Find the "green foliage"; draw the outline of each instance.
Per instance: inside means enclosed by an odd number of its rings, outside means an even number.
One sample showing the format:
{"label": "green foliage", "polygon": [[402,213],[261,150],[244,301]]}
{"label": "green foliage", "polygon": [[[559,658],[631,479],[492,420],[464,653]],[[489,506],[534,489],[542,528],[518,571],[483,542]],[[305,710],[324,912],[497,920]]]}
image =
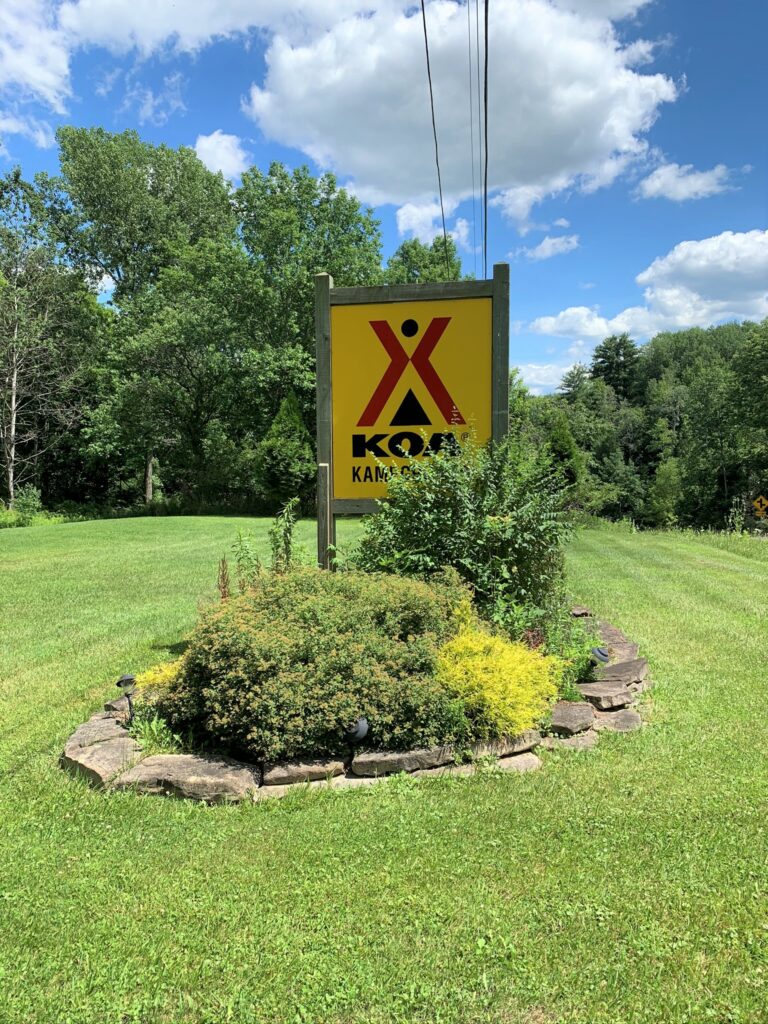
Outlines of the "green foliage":
{"label": "green foliage", "polygon": [[282,402],[272,425],[257,450],[256,463],[259,485],[262,489],[268,505],[272,507],[283,505],[295,496],[299,496],[299,501],[307,504],[313,489],[316,466],[311,437],[303,421],[296,396],[290,393]]}
{"label": "green foliage", "polygon": [[447,236],[447,243],[440,234],[429,246],[414,238],[405,240],[392,255],[388,261],[385,273],[385,283],[393,285],[398,284],[410,284],[435,283],[460,280],[462,276],[461,260],[452,236]]}
{"label": "green foliage", "polygon": [[675,526],[726,527],[735,501],[745,508],[768,484],[768,430],[760,388],[768,361],[768,320],[760,325],[745,323],[659,334],[639,349],[627,336],[607,338],[595,351],[591,367],[577,366],[567,373],[557,395],[535,400],[553,416],[555,408],[564,411],[584,469],[577,495],[584,509],[614,519],[630,517],[642,526]]}
{"label": "green foliage", "polygon": [[153,705],[149,703],[145,705],[140,702],[135,705],[134,717],[129,729],[130,734],[140,745],[145,755],[180,753],[183,749],[183,744],[181,736],[174,732],[163,718],[159,716]]}
{"label": "green foliage", "polygon": [[430,584],[392,577],[301,568],[283,573],[262,573],[246,592],[204,613],[190,640],[179,678],[159,708],[175,728],[191,729],[199,740],[257,760],[346,754],[345,730],[362,714],[369,720],[371,744],[393,750],[465,739],[469,728],[461,703],[447,693],[434,678],[438,648],[456,629],[452,612],[464,593],[456,578]]}
{"label": "green foliage", "polygon": [[256,586],[257,581],[263,570],[262,563],[259,553],[259,547],[251,532],[238,531],[237,538],[232,547],[235,558],[238,587],[241,594],[250,588]]}
{"label": "green foliage", "polygon": [[102,128],[78,128],[65,125],[57,130],[61,171],[60,177],[38,176],[56,238],[71,260],[99,280],[106,273],[114,284],[117,301],[136,296],[158,277],[161,269],[172,264],[178,249],[205,239],[232,237],[235,225],[229,201],[228,188],[221,175],[209,171],[190,147],[155,146],[140,139],[134,130],[113,134]]}
{"label": "green foliage", "polygon": [[593,378],[602,379],[620,399],[631,399],[636,392],[639,353],[635,342],[626,334],[609,337],[595,347],[592,359],[591,372]]}
{"label": "green foliage", "polygon": [[509,622],[517,606],[548,608],[557,597],[562,579],[562,545],[569,528],[564,506],[568,494],[548,454],[512,437],[499,445],[480,446],[470,440],[456,453],[442,452],[413,465],[410,473],[392,478],[387,501],[381,503],[378,512],[366,521],[357,559],[360,566],[369,571],[393,572],[404,576],[429,577],[450,565],[473,589],[480,609],[502,625]]}
{"label": "green foliage", "polygon": [[307,351],[314,351],[314,275],[321,272],[331,273],[337,286],[376,284],[380,276],[380,226],[369,208],[363,208],[357,198],[337,185],[334,175],[326,173],[315,179],[305,165],[290,171],[282,164],[273,163],[266,174],[254,166],[246,171],[234,196],[234,204],[245,248],[264,287],[264,322],[267,327],[269,344],[279,349],[296,344]]}
{"label": "green foliage", "polygon": [[664,528],[668,528],[674,526],[677,520],[682,497],[682,489],[681,476],[678,460],[671,456],[658,465],[655,476],[649,488],[648,497],[647,519],[652,525]]}
{"label": "green foliage", "polygon": [[288,501],[275,518],[269,532],[270,544],[272,552],[272,572],[286,572],[292,567],[294,560],[294,536],[300,499],[294,497]]}
{"label": "green foliage", "polygon": [[43,512],[43,507],[40,490],[32,484],[27,484],[20,487],[16,493],[14,504],[14,509],[19,515],[23,522],[32,518]]}

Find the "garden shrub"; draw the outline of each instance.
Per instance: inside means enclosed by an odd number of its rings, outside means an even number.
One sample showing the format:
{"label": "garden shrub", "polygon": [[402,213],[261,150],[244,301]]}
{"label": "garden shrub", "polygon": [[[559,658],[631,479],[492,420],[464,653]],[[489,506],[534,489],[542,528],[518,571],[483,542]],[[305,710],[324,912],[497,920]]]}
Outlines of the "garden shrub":
{"label": "garden shrub", "polygon": [[482,739],[503,736],[515,736],[538,724],[557,695],[562,666],[559,659],[546,655],[523,644],[492,634],[465,612],[460,617],[461,624],[458,633],[441,647],[438,655],[437,676],[450,692],[461,700],[472,723],[473,736]]}
{"label": "garden shrub", "polygon": [[514,627],[515,609],[547,609],[558,602],[563,575],[562,544],[569,530],[566,510],[567,490],[544,449],[535,449],[525,440],[509,438],[500,444],[481,446],[469,440],[458,451],[444,450],[413,464],[409,473],[395,476],[390,480],[387,500],[381,502],[378,512],[366,521],[356,563],[365,570],[390,572],[405,576],[428,577],[450,565],[473,588],[479,609],[500,625]]}
{"label": "garden shrub", "polygon": [[174,730],[191,730],[198,742],[258,761],[346,754],[345,730],[362,715],[369,720],[371,745],[389,749],[407,749],[470,739],[470,726],[462,701],[447,690],[436,677],[439,649],[459,628],[453,611],[467,594],[455,573],[436,578],[431,584],[381,574],[330,573],[308,568],[296,568],[284,573],[265,572],[255,578],[251,588],[204,612],[184,655],[179,676],[157,705]]}
{"label": "garden shrub", "polygon": [[182,658],[160,663],[145,671],[136,675],[135,684],[139,692],[157,694],[166,691],[176,682],[182,667]]}

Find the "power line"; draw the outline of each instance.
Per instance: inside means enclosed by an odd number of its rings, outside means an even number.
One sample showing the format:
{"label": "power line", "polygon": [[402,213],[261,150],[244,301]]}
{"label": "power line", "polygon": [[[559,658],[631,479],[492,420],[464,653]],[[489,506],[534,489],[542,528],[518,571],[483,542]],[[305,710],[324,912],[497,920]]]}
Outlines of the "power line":
{"label": "power line", "polygon": [[472,39],[471,16],[471,0],[467,0],[468,54],[468,73],[469,95],[470,129],[471,144],[470,149],[472,185],[472,243],[475,277],[477,277],[477,254],[476,231],[477,210],[476,199],[475,164],[474,116],[473,78],[472,73]]}
{"label": "power line", "polygon": [[444,253],[448,278],[452,277],[448,254],[447,235],[445,219],[438,144],[431,71],[425,4],[425,0],[421,0],[421,5],[425,46],[427,73],[428,79],[432,122],[439,196],[444,244]]}
{"label": "power line", "polygon": [[488,223],[487,209],[488,205],[488,70],[489,0],[485,0],[484,9],[484,140],[485,144],[484,153],[484,175],[483,198],[484,225],[483,244],[483,261],[484,277],[487,277],[487,257]]}
{"label": "power line", "polygon": [[[480,54],[480,33],[479,10],[480,0],[475,0],[475,38],[476,60],[476,83],[477,115],[479,142],[478,151],[478,171],[480,177],[482,174],[483,129],[482,127],[481,103]],[[481,233],[483,229],[483,223],[482,202],[481,205]]]}

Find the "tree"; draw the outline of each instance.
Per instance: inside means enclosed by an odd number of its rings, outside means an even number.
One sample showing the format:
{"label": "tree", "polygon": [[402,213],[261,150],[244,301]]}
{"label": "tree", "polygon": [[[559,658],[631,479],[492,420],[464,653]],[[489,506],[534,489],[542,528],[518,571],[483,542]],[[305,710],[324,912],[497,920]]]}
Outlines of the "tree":
{"label": "tree", "polygon": [[142,289],[156,280],[162,268],[173,264],[177,251],[200,240],[232,237],[236,227],[227,185],[221,175],[207,170],[192,149],[155,146],[141,140],[134,130],[113,135],[102,128],[77,128],[66,125],[57,131],[61,169],[60,177],[38,176],[38,184],[44,193],[51,223],[69,261],[85,270],[95,283],[105,277],[115,285],[114,300],[119,303],[140,293]]}
{"label": "tree", "polygon": [[226,493],[232,487],[233,463],[245,455],[248,444],[238,446],[231,429],[233,413],[243,399],[243,385],[259,311],[259,288],[245,253],[234,243],[204,240],[177,253],[177,265],[160,270],[156,283],[126,303],[115,328],[109,359],[105,400],[92,418],[90,434],[92,450],[107,456],[116,451],[136,469],[142,467],[145,500],[150,500],[155,458],[165,465],[167,481],[195,501]]}
{"label": "tree", "polygon": [[387,284],[409,284],[436,283],[460,280],[462,276],[462,266],[453,237],[449,235],[445,240],[442,235],[438,235],[429,246],[415,238],[404,241],[388,260],[385,272],[385,280]]}
{"label": "tree", "polygon": [[678,518],[678,512],[682,496],[681,475],[678,461],[674,456],[663,460],[658,467],[648,493],[646,519],[650,525],[665,528],[674,526]]}
{"label": "tree", "polygon": [[768,403],[765,397],[768,392],[768,318],[760,324],[747,324],[745,342],[737,352],[733,364],[735,376],[735,399],[737,415],[745,430],[745,468],[748,475],[747,488],[751,497],[768,489]]}
{"label": "tree", "polygon": [[682,515],[685,521],[705,525],[723,524],[735,498],[745,489],[744,461],[746,436],[739,418],[736,401],[737,387],[733,368],[717,359],[697,376],[690,386],[680,438],[680,459],[684,478],[685,506]]}
{"label": "tree", "polygon": [[592,357],[591,370],[592,377],[601,379],[612,388],[619,398],[632,399],[636,396],[638,380],[637,374],[639,355],[636,345],[626,333],[617,336],[612,335],[596,346]]}
{"label": "tree", "polygon": [[574,402],[583,396],[588,387],[590,378],[588,368],[583,364],[577,363],[568,370],[563,376],[560,384],[557,390],[567,401]]}
{"label": "tree", "polygon": [[266,175],[254,167],[245,172],[234,199],[243,241],[263,287],[263,306],[261,329],[263,342],[278,347],[301,345],[308,351],[314,351],[314,275],[323,272],[331,274],[336,286],[368,285],[378,283],[381,275],[379,223],[368,208],[363,208],[355,197],[339,187],[333,175],[327,173],[316,179],[305,166],[290,172],[280,163],[273,163]]}
{"label": "tree", "polygon": [[266,436],[259,446],[257,456],[257,464],[259,483],[270,506],[275,509],[296,496],[305,504],[311,490],[315,473],[315,461],[311,438],[302,419],[298,401],[294,394],[289,394],[282,402],[277,415]]}
{"label": "tree", "polygon": [[99,313],[82,280],[73,270],[58,263],[56,249],[47,234],[42,200],[35,187],[22,179],[18,168],[0,180],[0,455],[8,503],[13,506],[19,484],[34,474],[41,456],[56,443],[57,437],[51,426],[70,429],[79,416],[76,382],[85,370],[83,340],[98,332]]}

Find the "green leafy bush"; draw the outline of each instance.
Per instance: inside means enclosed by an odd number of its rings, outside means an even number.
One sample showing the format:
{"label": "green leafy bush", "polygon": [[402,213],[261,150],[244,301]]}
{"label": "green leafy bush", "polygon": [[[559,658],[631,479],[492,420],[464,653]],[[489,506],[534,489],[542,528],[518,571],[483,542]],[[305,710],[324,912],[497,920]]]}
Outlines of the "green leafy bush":
{"label": "green leafy bush", "polygon": [[558,602],[563,576],[562,544],[568,532],[566,505],[568,492],[546,451],[534,449],[524,441],[510,438],[499,445],[480,446],[469,440],[459,451],[443,451],[412,465],[410,473],[396,476],[389,483],[388,498],[366,522],[356,562],[362,569],[425,578],[450,565],[472,587],[481,612],[501,625],[508,626],[521,609],[547,608]]}
{"label": "green leafy bush", "polygon": [[34,526],[60,523],[66,521],[66,516],[46,511],[43,507],[39,489],[29,483],[17,489],[13,508],[8,507],[0,500],[0,529],[8,528]]}
{"label": "green leafy bush", "polygon": [[346,752],[345,730],[361,715],[369,719],[371,744],[390,749],[404,749],[469,739],[471,730],[462,701],[450,694],[436,678],[438,650],[459,628],[453,611],[467,594],[454,573],[429,583],[380,574],[330,573],[308,568],[296,568],[284,573],[263,572],[245,592],[204,613],[184,655],[178,677],[158,703],[158,711],[177,731],[191,730],[198,741],[252,759],[276,760],[304,756],[340,755]]}
{"label": "green leafy bush", "polygon": [[28,484],[19,488],[16,494],[14,505],[14,509],[23,520],[29,520],[43,512],[43,507],[41,493],[39,489],[33,485]]}

